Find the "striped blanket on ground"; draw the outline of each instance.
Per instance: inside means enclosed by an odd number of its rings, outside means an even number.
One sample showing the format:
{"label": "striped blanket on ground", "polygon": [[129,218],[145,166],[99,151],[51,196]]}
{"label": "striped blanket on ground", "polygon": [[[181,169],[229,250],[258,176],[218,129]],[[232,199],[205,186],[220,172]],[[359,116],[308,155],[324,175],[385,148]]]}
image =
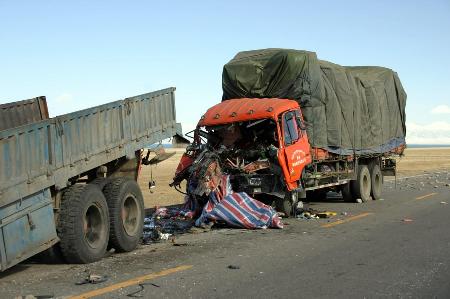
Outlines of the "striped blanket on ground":
{"label": "striped blanket on ground", "polygon": [[273,208],[251,197],[246,192],[232,193],[228,176],[224,176],[223,181],[225,188],[220,188],[216,191],[212,191],[209,195],[209,200],[203,208],[201,215],[196,221],[196,226],[200,226],[204,223],[213,222],[224,222],[233,227],[252,229],[264,229],[269,227],[276,228],[284,228],[281,219]]}

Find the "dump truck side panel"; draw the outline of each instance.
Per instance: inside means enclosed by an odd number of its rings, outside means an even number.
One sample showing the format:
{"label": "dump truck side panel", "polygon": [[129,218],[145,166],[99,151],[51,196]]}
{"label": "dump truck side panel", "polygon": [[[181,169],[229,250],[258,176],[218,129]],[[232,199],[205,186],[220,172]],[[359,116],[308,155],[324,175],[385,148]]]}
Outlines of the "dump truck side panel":
{"label": "dump truck side panel", "polygon": [[49,188],[26,197],[19,202],[15,202],[5,206],[0,209],[0,259],[1,271],[52,246],[58,241],[54,222],[52,201]]}

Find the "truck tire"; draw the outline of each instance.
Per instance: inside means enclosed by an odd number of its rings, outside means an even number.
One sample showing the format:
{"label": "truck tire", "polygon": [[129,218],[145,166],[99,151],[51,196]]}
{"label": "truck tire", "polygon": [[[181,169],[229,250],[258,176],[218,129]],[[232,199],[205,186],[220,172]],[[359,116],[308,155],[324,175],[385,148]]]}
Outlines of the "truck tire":
{"label": "truck tire", "polygon": [[383,179],[380,167],[380,165],[375,163],[373,164],[372,164],[370,169],[371,185],[371,193],[372,199],[377,200],[381,198],[383,186]]}
{"label": "truck tire", "polygon": [[[293,216],[294,212],[294,207],[296,207],[298,200],[298,195],[296,191],[286,191],[285,194],[284,198],[278,198],[276,201],[276,210],[285,214],[286,217],[290,217]],[[296,197],[293,201],[292,197],[294,196]]]}
{"label": "truck tire", "polygon": [[70,187],[63,193],[57,230],[60,240],[60,245],[61,251],[66,261],[70,263],[89,263],[99,260],[104,256],[108,242],[109,230],[109,214],[107,204],[104,195],[96,185],[74,185]]}
{"label": "truck tire", "polygon": [[371,192],[371,182],[370,173],[367,165],[359,165],[358,168],[357,180],[351,182],[352,188],[352,192],[354,195],[355,199],[359,198],[364,202],[371,200],[370,194]]}
{"label": "truck tire", "polygon": [[109,246],[115,248],[116,252],[128,252],[134,250],[137,246],[142,236],[143,230],[143,224],[145,213],[142,193],[136,181],[130,178],[121,177],[110,180],[103,190],[106,198],[109,210],[111,232],[110,230]]}
{"label": "truck tire", "polygon": [[355,202],[356,199],[352,191],[351,185],[351,181],[347,183],[343,185],[342,185],[341,189],[341,193],[344,201],[347,202]]}

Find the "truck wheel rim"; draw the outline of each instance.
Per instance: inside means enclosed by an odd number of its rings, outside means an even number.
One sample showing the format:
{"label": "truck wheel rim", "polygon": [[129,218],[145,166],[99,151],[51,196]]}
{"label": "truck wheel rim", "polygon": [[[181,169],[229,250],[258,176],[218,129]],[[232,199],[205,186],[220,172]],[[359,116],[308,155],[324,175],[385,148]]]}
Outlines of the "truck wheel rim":
{"label": "truck wheel rim", "polygon": [[132,236],[136,235],[139,225],[140,210],[138,202],[136,198],[133,194],[129,194],[125,199],[121,211],[121,215],[122,223],[124,230],[127,234],[127,235]]}
{"label": "truck wheel rim", "polygon": [[83,224],[84,232],[85,239],[89,246],[93,248],[97,248],[100,246],[102,246],[105,232],[105,226],[103,217],[101,211],[97,205],[93,204],[93,205],[89,206],[85,213],[84,218]]}

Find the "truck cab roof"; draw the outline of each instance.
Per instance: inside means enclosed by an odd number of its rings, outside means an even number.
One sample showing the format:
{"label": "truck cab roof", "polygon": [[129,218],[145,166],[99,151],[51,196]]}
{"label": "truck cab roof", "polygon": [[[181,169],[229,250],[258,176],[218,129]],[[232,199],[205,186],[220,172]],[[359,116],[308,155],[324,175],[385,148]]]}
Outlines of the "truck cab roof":
{"label": "truck cab roof", "polygon": [[297,102],[293,100],[273,98],[242,98],[238,99],[232,99],[224,101],[210,108],[201,118],[197,126],[211,126],[230,123],[261,119],[270,118],[276,120],[282,112],[298,108],[299,106]]}

